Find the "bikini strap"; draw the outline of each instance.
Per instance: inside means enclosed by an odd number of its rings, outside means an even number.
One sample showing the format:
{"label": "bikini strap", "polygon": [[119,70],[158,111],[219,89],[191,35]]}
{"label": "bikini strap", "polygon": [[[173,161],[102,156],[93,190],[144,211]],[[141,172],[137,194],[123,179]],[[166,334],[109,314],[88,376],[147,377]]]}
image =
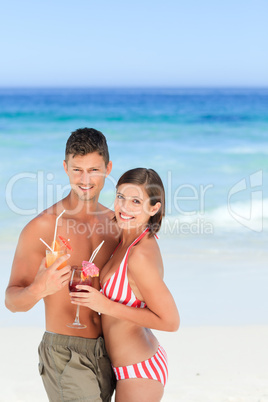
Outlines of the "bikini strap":
{"label": "bikini strap", "polygon": [[136,245],[148,232],[149,230],[148,226],[139,236],[139,237],[134,240],[128,248],[128,251],[132,246]]}
{"label": "bikini strap", "polygon": [[128,248],[124,257],[124,267],[126,268],[128,256],[130,251],[131,247],[135,245],[148,233],[149,229],[148,227],[147,227],[130,245]]}
{"label": "bikini strap", "polygon": [[122,242],[122,239],[118,244],[113,252],[110,257],[110,259],[111,259],[118,248]]}
{"label": "bikini strap", "polygon": [[[143,238],[145,235],[149,230],[148,226],[139,236],[139,237],[134,240],[128,248],[126,253],[128,253],[130,248]],[[118,248],[122,242],[122,240],[121,240],[111,255],[110,258],[111,259]]]}

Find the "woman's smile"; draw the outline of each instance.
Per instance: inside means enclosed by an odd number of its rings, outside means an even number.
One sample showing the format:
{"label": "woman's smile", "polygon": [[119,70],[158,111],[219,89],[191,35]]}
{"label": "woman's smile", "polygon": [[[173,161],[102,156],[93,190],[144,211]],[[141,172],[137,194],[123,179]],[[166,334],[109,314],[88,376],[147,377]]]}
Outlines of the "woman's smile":
{"label": "woman's smile", "polygon": [[124,213],[120,212],[119,215],[119,217],[123,220],[130,220],[135,218],[132,216],[127,215]]}

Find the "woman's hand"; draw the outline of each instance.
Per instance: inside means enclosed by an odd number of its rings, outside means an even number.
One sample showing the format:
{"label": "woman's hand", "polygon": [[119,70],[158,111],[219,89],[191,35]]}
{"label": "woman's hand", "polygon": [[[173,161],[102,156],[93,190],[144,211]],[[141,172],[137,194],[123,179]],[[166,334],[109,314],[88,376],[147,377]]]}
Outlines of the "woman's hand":
{"label": "woman's hand", "polygon": [[85,290],[87,292],[72,292],[70,293],[71,301],[72,304],[76,304],[82,306],[87,307],[99,313],[106,314],[108,314],[109,304],[110,306],[111,301],[108,299],[96,289],[90,286],[86,285],[76,285],[76,288],[81,290]]}

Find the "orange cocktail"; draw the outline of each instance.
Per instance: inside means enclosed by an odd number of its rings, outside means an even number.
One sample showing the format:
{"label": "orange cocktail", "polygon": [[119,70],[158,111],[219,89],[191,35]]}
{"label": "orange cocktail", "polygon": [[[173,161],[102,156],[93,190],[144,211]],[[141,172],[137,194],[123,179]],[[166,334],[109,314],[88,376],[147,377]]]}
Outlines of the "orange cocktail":
{"label": "orange cocktail", "polygon": [[[47,268],[51,266],[56,260],[58,258],[66,254],[67,254],[67,250],[65,246],[64,248],[57,251],[51,252],[51,250],[47,249],[46,252],[46,266]],[[57,269],[59,270],[66,266],[67,265],[67,261],[64,261]]]}
{"label": "orange cocktail", "polygon": [[[72,251],[72,249],[68,241],[61,236],[59,236],[60,242],[57,240],[52,244],[51,249],[47,249],[46,252],[46,266],[49,267],[60,257],[67,254],[67,248]],[[68,261],[64,261],[57,269],[59,270],[66,266]]]}

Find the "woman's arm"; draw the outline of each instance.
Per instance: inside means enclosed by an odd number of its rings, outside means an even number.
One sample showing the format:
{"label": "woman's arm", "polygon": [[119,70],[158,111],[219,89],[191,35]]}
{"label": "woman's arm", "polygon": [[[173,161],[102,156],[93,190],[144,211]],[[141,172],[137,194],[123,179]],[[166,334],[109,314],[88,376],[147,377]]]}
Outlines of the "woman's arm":
{"label": "woman's arm", "polygon": [[89,291],[87,292],[71,293],[71,302],[79,305],[88,307],[100,313],[112,316],[118,319],[130,321],[141,326],[164,331],[174,331],[178,330],[180,321],[179,314],[174,300],[170,292],[162,279],[162,273],[161,260],[157,254],[152,252],[151,248],[143,249],[137,247],[137,252],[132,254],[128,261],[128,274],[131,283],[142,296],[148,308],[134,308],[110,300],[95,289],[91,287],[82,285],[76,287]]}
{"label": "woman's arm", "polygon": [[172,332],[178,330],[180,321],[178,312],[174,301],[171,303],[166,303],[162,307],[163,314],[158,315],[147,307],[148,308],[133,308],[110,300],[94,288],[80,284],[77,288],[87,290],[86,294],[83,292],[70,293],[71,299],[71,303],[86,307],[103,314],[109,315],[115,318],[132,322],[143,327],[159,330]]}

